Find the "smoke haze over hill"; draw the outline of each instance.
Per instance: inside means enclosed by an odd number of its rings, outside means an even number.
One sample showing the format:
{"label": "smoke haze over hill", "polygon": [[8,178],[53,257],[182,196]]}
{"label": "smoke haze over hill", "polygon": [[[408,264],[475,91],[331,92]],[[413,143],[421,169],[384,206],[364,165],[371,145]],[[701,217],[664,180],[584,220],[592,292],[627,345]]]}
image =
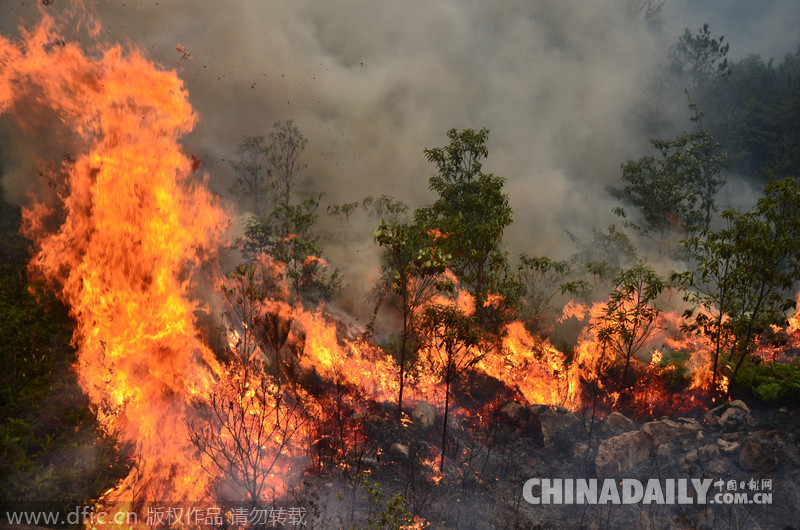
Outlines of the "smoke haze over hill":
{"label": "smoke haze over hill", "polygon": [[[707,21],[714,35],[725,34],[733,57],[752,52],[781,54],[792,50],[794,35],[788,28],[800,10],[795,2],[759,4],[731,1],[714,2],[714,7],[688,0],[667,2],[662,13],[646,19],[631,6],[647,4],[640,1],[575,3],[555,1],[527,2],[326,2],[296,1],[223,3],[207,0],[181,0],[166,2],[142,1],[102,3],[96,7],[106,35],[122,42],[135,42],[167,68],[175,68],[184,80],[201,121],[185,142],[187,150],[200,156],[213,189],[225,196],[234,176],[228,161],[245,135],[268,134],[274,121],[292,118],[309,141],[303,175],[306,192],[323,191],[329,204],[360,200],[369,195],[389,194],[415,207],[433,199],[426,184],[434,168],[424,160],[422,149],[446,144],[446,129],[488,127],[491,131],[486,169],[505,178],[515,220],[504,237],[512,253],[568,255],[572,250],[562,230],[583,234],[614,221],[606,185],[618,185],[621,161],[640,156],[648,147],[648,138],[668,126],[682,131],[689,126],[680,97],[668,102],[654,97],[651,87],[666,65],[668,49],[687,25],[694,31]],[[18,200],[26,186],[29,155],[23,145],[7,149],[5,186]],[[371,237],[374,220],[349,226],[354,248],[325,250],[334,263],[346,261],[355,248],[374,253]],[[1,28],[7,35],[21,19],[34,20],[37,13],[28,3],[10,2]],[[61,1],[42,9],[60,9]],[[179,44],[191,57],[176,49]]]}

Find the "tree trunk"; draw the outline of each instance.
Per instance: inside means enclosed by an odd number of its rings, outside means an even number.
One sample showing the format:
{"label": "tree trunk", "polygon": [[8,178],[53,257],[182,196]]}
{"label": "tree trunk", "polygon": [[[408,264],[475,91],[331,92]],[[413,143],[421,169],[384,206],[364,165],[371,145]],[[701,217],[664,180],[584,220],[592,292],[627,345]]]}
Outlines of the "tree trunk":
{"label": "tree trunk", "polygon": [[444,475],[444,469],[443,469],[445,457],[446,442],[447,430],[449,407],[450,377],[446,377],[446,384],[445,407],[443,421],[443,430],[442,443],[440,463],[440,472]]}
{"label": "tree trunk", "polygon": [[402,410],[404,382],[406,355],[407,342],[409,322],[408,299],[408,292],[406,279],[402,278],[403,284],[402,293],[403,327],[401,338],[399,357],[399,379],[398,408],[397,417],[398,423],[402,418]]}

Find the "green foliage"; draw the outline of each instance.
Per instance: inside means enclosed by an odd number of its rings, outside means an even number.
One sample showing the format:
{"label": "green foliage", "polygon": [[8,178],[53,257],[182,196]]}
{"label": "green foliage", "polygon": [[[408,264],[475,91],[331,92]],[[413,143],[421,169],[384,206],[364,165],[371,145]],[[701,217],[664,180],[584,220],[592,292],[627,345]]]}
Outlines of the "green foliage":
{"label": "green foliage", "polygon": [[329,271],[329,265],[321,257],[322,253],[314,230],[320,195],[308,198],[296,205],[279,204],[266,216],[249,218],[245,224],[243,248],[245,254],[250,260],[262,253],[266,253],[285,266],[285,272],[295,295],[304,300],[313,302],[330,299],[340,290],[341,280],[338,270]]}
{"label": "green foliage", "polygon": [[747,356],[755,346],[758,334],[772,324],[781,325],[785,320],[787,311],[795,307],[793,286],[800,278],[800,218],[796,215],[800,204],[800,192],[794,178],[767,184],[763,196],[749,213],[740,213],[734,210],[726,210],[721,215],[728,225],[724,229],[714,232],[706,230],[686,241],[687,248],[698,264],[696,270],[673,274],[673,283],[688,288],[684,298],[694,309],[687,311],[685,330],[706,334],[714,345],[714,383],[721,356],[725,351],[734,364],[734,377]]}
{"label": "green foliage", "polygon": [[416,222],[439,229],[444,237],[441,244],[445,252],[452,256],[450,267],[461,283],[475,298],[475,312],[482,325],[486,322],[484,303],[489,292],[499,292],[503,279],[507,279],[508,264],[506,255],[501,249],[502,236],[505,228],[512,222],[512,212],[507,195],[502,192],[505,179],[482,172],[482,160],[488,156],[487,144],[489,129],[459,131],[452,129],[446,134],[451,141],[449,145],[441,148],[425,149],[427,160],[437,165],[438,174],[430,178],[429,187],[438,194],[438,199],[431,205],[418,209],[415,213]]}
{"label": "green foliage", "polygon": [[[710,226],[716,207],[715,196],[724,183],[721,173],[729,164],[727,155],[702,124],[702,115],[690,97],[690,107],[694,112],[691,120],[698,125],[698,130],[680,136],[672,140],[651,140],[651,145],[661,153],[659,157],[648,155],[636,161],[629,160],[622,165],[622,180],[625,184],[621,190],[610,186],[607,190],[615,197],[635,207],[641,219],[641,225],[630,224],[646,234],[658,233],[662,244],[669,231],[674,230],[692,233]],[[614,212],[627,220],[627,211],[618,207]]]}
{"label": "green foliage", "polygon": [[730,74],[726,57],[730,48],[730,44],[723,44],[724,36],[712,38],[708,24],[704,24],[695,36],[687,29],[671,49],[669,54],[673,70],[683,78],[691,89],[707,85],[712,81],[724,78]]}
{"label": "green foliage", "polygon": [[474,348],[482,342],[481,333],[475,318],[466,314],[460,309],[452,305],[433,304],[426,307],[420,322],[420,329],[424,344],[428,351],[429,370],[445,383],[445,405],[440,466],[440,471],[444,473],[449,406],[451,387],[457,376],[470,369],[485,355],[485,349]]}
{"label": "green foliage", "polygon": [[[306,301],[314,303],[329,299],[341,289],[341,280],[338,270],[331,270],[323,258],[315,228],[318,216],[317,212],[322,194],[311,196],[295,204],[292,195],[302,165],[297,161],[308,142],[290,119],[284,123],[278,122],[274,124],[274,131],[270,135],[270,146],[262,147],[271,180],[262,186],[262,191],[271,191],[274,205],[268,214],[253,216],[245,222],[243,250],[246,257],[252,259],[264,252],[285,266],[285,271],[295,295]],[[337,212],[342,213],[351,211],[345,204]]]}
{"label": "green foliage", "polygon": [[800,398],[800,363],[783,363],[777,362],[767,363],[757,362],[761,360],[750,357],[743,363],[738,375],[737,382],[748,390],[755,396],[765,402],[780,404],[796,404]]}
{"label": "green foliage", "polygon": [[0,509],[18,508],[20,502],[36,502],[39,509],[62,510],[90,502],[127,474],[130,465],[125,452],[113,438],[102,433],[70,367],[76,356],[70,345],[72,323],[65,308],[49,293],[28,286],[26,273],[28,243],[17,232],[20,220],[20,210],[8,204],[0,193],[0,361],[0,477]]}
{"label": "green foliage", "polygon": [[660,310],[654,305],[656,300],[665,287],[663,281],[650,266],[639,263],[619,273],[614,280],[615,289],[611,294],[602,313],[592,324],[596,335],[603,348],[622,360],[624,367],[622,382],[623,387],[628,387],[628,376],[631,359],[647,342],[656,328],[657,320]]}
{"label": "green foliage", "polygon": [[[402,326],[398,354],[399,378],[398,409],[398,420],[402,413],[402,403],[405,375],[408,365],[413,363],[417,340],[418,328],[417,313],[436,293],[451,287],[440,277],[445,271],[450,258],[436,241],[441,238],[433,231],[420,224],[408,224],[382,221],[380,226],[373,233],[375,242],[384,249],[381,283],[385,288],[380,291],[384,293],[390,292],[398,299],[402,318]],[[375,316],[384,297],[380,296],[375,311]]]}
{"label": "green foliage", "polygon": [[407,527],[413,523],[414,519],[413,514],[408,511],[405,499],[403,495],[399,493],[389,499],[385,500],[385,494],[378,483],[369,482],[365,477],[363,480],[362,487],[366,492],[369,498],[371,506],[371,511],[376,510],[364,527],[360,527],[370,530],[399,530]]}
{"label": "green foliage", "polygon": [[787,55],[781,63],[776,66],[770,61],[765,64],[759,57],[751,57],[734,65],[729,98],[730,109],[725,116],[726,120],[723,124],[729,134],[731,147],[742,154],[740,168],[766,179],[781,179],[800,174],[800,76],[800,46],[795,53]]}
{"label": "green foliage", "polygon": [[670,52],[672,70],[681,86],[689,89],[700,107],[706,112],[708,129],[713,136],[724,144],[728,151],[737,155],[733,160],[735,172],[748,178],[762,180],[776,180],[796,176],[800,170],[800,122],[797,118],[800,114],[800,46],[794,54],[788,54],[776,65],[771,58],[767,62],[757,55],[750,55],[738,61],[730,62],[726,59],[729,48],[723,37],[712,38],[707,24],[695,35],[685,32]]}

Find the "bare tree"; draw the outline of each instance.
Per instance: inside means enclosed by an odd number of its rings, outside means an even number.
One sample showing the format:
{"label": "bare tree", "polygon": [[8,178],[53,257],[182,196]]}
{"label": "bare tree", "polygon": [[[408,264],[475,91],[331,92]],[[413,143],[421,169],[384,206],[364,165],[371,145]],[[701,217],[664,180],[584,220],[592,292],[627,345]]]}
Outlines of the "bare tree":
{"label": "bare tree", "polygon": [[263,136],[246,136],[240,144],[236,152],[237,158],[229,162],[238,177],[229,191],[244,199],[249,198],[252,202],[253,213],[260,216],[263,200],[268,195],[270,172],[268,168],[268,157],[269,149]]}
{"label": "bare tree", "polygon": [[299,401],[283,388],[279,387],[272,376],[266,373],[263,363],[253,360],[242,361],[238,359],[228,364],[225,375],[220,379],[205,408],[201,409],[198,417],[189,422],[190,441],[204,456],[204,469],[219,479],[222,486],[231,488],[234,494],[253,503],[263,500],[267,491],[279,489],[282,484],[280,460],[288,455],[292,438],[305,422]]}
{"label": "bare tree", "polygon": [[273,126],[273,131],[270,135],[270,145],[268,151],[267,160],[274,182],[272,183],[275,203],[288,208],[299,172],[304,166],[298,162],[300,156],[307,144],[307,140],[294,124],[293,120],[287,120],[283,122],[276,122]]}

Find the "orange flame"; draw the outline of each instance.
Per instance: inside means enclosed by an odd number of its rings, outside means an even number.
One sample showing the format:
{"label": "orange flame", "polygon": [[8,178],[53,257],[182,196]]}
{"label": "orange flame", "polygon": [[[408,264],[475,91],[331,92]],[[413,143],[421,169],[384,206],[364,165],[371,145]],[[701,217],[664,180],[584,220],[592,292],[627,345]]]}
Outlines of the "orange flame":
{"label": "orange flame", "polygon": [[18,44],[0,36],[0,111],[15,114],[27,130],[49,126],[31,119],[52,116],[73,132],[73,159],[63,164],[64,191],[51,202],[39,199],[23,211],[23,230],[35,243],[36,252],[29,271],[56,289],[77,322],[73,340],[78,352],[76,369],[81,386],[91,400],[104,427],[125,442],[134,442],[140,463],[135,471],[105,496],[107,503],[132,498],[135,493],[146,499],[203,499],[206,483],[196,456],[188,445],[186,419],[219,375],[216,359],[199,338],[194,312],[200,308],[188,295],[202,264],[213,257],[219,245],[224,215],[207,190],[192,179],[192,165],[177,141],[191,130],[196,120],[183,85],[174,71],[164,71],[135,49],[127,52],[114,45],[95,57],[85,53],[77,43],[67,42],[52,19],[43,13],[43,20],[30,32],[24,30]]}

